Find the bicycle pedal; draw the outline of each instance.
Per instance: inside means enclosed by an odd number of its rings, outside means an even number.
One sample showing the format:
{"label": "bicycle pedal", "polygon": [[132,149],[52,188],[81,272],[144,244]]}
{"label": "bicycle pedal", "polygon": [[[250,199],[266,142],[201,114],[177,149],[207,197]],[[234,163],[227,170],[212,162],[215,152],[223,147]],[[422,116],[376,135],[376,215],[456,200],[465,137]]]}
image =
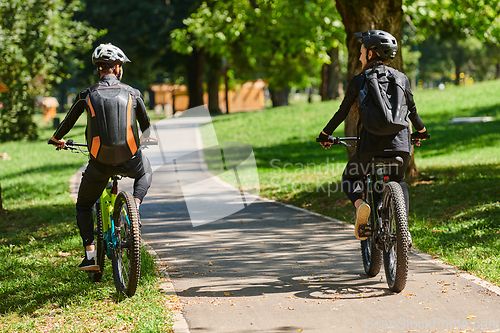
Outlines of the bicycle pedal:
{"label": "bicycle pedal", "polygon": [[367,225],[366,225],[359,226],[359,228],[358,233],[360,237],[370,237],[372,234],[372,229]]}

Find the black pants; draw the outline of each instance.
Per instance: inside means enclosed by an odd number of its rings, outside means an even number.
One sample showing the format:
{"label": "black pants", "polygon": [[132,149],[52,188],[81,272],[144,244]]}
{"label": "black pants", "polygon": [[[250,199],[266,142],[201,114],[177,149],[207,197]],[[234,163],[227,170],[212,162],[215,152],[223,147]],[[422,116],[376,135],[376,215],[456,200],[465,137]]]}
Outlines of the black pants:
{"label": "black pants", "polygon": [[407,186],[405,180],[405,174],[410,158],[410,154],[406,152],[372,152],[368,153],[362,153],[353,155],[346,166],[342,176],[342,184],[343,190],[354,205],[355,200],[362,199],[363,186],[362,181],[363,177],[371,172],[371,161],[373,157],[384,157],[399,156],[403,158],[404,162],[403,166],[399,167],[391,167],[389,177],[390,180],[399,183],[402,189],[404,194],[407,211],[409,210],[409,198]]}
{"label": "black pants", "polygon": [[77,223],[84,246],[90,245],[94,243],[93,206],[101,195],[108,182],[110,177],[116,175],[122,175],[135,179],[133,196],[142,201],[146,194],[152,182],[152,169],[148,158],[139,150],[131,159],[123,164],[116,166],[108,166],[91,159],[83,175],[78,194],[76,206],[77,216]]}

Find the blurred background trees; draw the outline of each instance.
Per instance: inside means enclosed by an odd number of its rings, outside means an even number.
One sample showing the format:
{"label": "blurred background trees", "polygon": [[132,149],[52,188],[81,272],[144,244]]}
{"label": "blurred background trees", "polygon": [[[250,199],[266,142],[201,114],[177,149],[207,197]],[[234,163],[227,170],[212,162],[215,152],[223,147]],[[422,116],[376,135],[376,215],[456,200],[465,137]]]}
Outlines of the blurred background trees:
{"label": "blurred background trees", "polygon": [[32,119],[37,98],[46,94],[56,85],[69,77],[71,72],[81,64],[80,60],[74,57],[76,53],[85,51],[90,49],[95,39],[101,33],[82,22],[73,19],[74,13],[82,9],[81,4],[78,0],[67,1],[61,0],[0,0],[0,68],[0,78],[10,90],[0,95],[0,141],[31,139],[37,138],[36,126]]}
{"label": "blurred background trees", "polygon": [[[308,94],[313,89],[325,100],[342,97],[342,88],[359,69],[359,44],[353,36],[354,32],[370,29],[384,29],[395,35],[402,48],[393,64],[408,75],[414,89],[437,87],[440,83],[461,84],[484,80],[496,79],[500,76],[499,29],[499,0],[476,1],[468,0],[439,1],[405,0],[394,1],[384,0],[286,0],[154,0],[148,1],[126,0],[117,2],[82,0],[0,0],[0,33],[1,47],[0,78],[11,90],[0,95],[0,141],[34,139],[37,133],[32,117],[42,96],[58,96],[61,111],[70,103],[74,94],[99,79],[90,61],[92,49],[100,43],[112,43],[122,48],[133,62],[125,66],[124,81],[140,89],[153,107],[151,83],[184,84],[188,86],[191,107],[203,104],[203,93],[209,92],[208,107],[213,114],[220,114],[218,95],[222,81],[230,85],[260,78],[265,80],[272,106],[288,105],[290,92],[301,91]],[[358,122],[354,115],[349,123]]]}

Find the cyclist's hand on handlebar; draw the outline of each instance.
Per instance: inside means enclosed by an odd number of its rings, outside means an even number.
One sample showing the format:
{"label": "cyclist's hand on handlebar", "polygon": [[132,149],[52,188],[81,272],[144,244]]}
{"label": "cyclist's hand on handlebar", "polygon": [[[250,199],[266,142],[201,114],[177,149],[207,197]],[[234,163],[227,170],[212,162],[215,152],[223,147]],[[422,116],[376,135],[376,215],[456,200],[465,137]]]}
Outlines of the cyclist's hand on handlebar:
{"label": "cyclist's hand on handlebar", "polygon": [[412,133],[411,136],[412,139],[423,140],[430,138],[430,135],[426,129],[424,128],[423,130],[415,132]]}
{"label": "cyclist's hand on handlebar", "polygon": [[[58,148],[55,150],[60,150],[65,148],[66,144],[66,141],[63,139],[56,139],[53,135],[52,138],[49,140],[55,143],[51,143]],[[56,143],[58,144],[53,144]]]}
{"label": "cyclist's hand on handlebar", "polygon": [[415,144],[416,146],[420,146],[420,141],[422,141],[430,138],[430,135],[426,129],[427,128],[425,128],[420,131],[414,132],[411,134],[411,138],[416,141]]}
{"label": "cyclist's hand on handlebar", "polygon": [[150,137],[145,137],[141,136],[140,139],[140,144],[143,145],[143,144],[148,145],[156,145],[158,144],[158,140],[153,138],[154,137],[148,136]]}
{"label": "cyclist's hand on handlebar", "polygon": [[319,135],[318,138],[320,143],[324,149],[328,149],[333,145],[335,140],[331,135],[327,135],[323,130]]}

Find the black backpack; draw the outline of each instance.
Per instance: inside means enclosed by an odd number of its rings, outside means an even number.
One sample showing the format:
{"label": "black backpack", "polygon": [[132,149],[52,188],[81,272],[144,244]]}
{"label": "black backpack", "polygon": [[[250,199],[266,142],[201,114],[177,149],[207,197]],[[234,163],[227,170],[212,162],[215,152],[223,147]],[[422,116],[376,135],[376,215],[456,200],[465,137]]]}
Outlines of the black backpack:
{"label": "black backpack", "polygon": [[376,135],[390,135],[395,134],[404,129],[409,127],[408,110],[406,99],[406,91],[401,80],[398,75],[398,71],[382,64],[377,65],[364,71],[365,76],[364,81],[364,85],[358,95],[358,105],[360,121],[365,129],[369,132]]}

